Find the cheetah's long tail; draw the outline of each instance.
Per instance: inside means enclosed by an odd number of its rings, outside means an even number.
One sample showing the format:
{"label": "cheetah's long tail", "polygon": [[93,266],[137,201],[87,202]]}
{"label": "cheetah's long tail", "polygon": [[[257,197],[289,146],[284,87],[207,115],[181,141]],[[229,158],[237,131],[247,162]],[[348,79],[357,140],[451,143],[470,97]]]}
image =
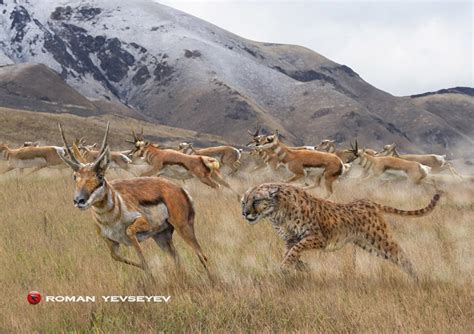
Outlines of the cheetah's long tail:
{"label": "cheetah's long tail", "polygon": [[435,194],[431,200],[431,202],[425,207],[421,209],[415,210],[402,210],[391,207],[378,204],[376,205],[380,208],[379,209],[386,213],[399,215],[406,216],[422,216],[432,212],[440,198],[441,194]]}

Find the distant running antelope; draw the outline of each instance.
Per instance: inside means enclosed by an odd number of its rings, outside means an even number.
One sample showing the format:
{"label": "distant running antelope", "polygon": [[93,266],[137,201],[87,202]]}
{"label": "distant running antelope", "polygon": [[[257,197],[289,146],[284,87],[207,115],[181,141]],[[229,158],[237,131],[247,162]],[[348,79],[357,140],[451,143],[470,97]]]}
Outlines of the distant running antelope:
{"label": "distant running antelope", "polygon": [[34,168],[29,174],[33,173],[47,167],[65,167],[59,155],[59,154],[64,152],[64,148],[53,146],[41,146],[39,147],[31,146],[14,149],[9,148],[7,144],[0,144],[0,153],[3,153],[4,159],[8,161],[8,167],[0,174],[4,174],[17,168],[22,172],[24,168]]}
{"label": "distant running antelope", "polygon": [[187,154],[199,155],[213,157],[219,159],[222,166],[226,166],[231,169],[230,175],[234,174],[240,166],[240,162],[241,154],[240,150],[234,147],[230,146],[218,146],[205,148],[195,149],[192,143],[188,142],[183,142],[179,144],[178,149],[181,152]]}
{"label": "distant running antelope", "polygon": [[359,150],[356,141],[356,145],[353,149],[353,153],[360,158],[365,170],[365,179],[381,176],[385,171],[401,171],[405,173],[411,181],[419,185],[423,179],[431,172],[431,168],[415,161],[410,161],[391,156],[373,156],[372,154],[368,154],[365,149]]}
{"label": "distant running antelope", "polygon": [[325,184],[329,196],[333,193],[333,184],[344,172],[345,167],[341,159],[334,154],[325,152],[306,150],[296,150],[283,144],[278,137],[278,133],[277,130],[274,134],[266,136],[265,140],[255,147],[258,150],[263,150],[268,149],[272,151],[277,155],[280,162],[286,165],[288,170],[294,174],[285,182],[293,182],[307,175],[308,171],[313,168],[323,168],[323,173],[317,176],[315,183],[311,186],[306,188],[309,189],[319,186],[322,176],[324,176]]}
{"label": "distant running antelope", "polygon": [[137,158],[143,158],[152,168],[148,171],[141,174],[145,176],[155,175],[162,170],[162,168],[168,165],[177,165],[182,167],[197,177],[203,183],[213,188],[220,188],[220,185],[231,188],[229,184],[224,180],[219,170],[220,166],[218,160],[212,157],[197,155],[188,155],[172,149],[163,149],[156,145],[144,140],[143,133],[138,136],[133,130],[132,132],[134,147],[131,152],[131,156]]}
{"label": "distant running antelope", "polygon": [[392,156],[400,158],[406,160],[411,161],[415,161],[431,168],[431,173],[439,173],[448,169],[452,175],[462,178],[462,177],[454,168],[450,163],[446,161],[446,155],[426,154],[399,154],[396,148],[396,144],[394,143],[389,145],[385,145],[382,151],[377,154],[380,156]]}

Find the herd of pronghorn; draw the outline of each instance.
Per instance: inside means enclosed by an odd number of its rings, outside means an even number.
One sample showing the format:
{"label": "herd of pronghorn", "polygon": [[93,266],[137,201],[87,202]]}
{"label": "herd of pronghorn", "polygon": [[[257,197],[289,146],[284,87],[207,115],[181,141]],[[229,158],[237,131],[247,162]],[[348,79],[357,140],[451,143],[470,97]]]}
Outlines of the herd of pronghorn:
{"label": "herd of pronghorn", "polygon": [[[4,144],[0,144],[0,152],[8,162],[8,167],[3,173],[16,169],[22,174],[23,169],[32,168],[30,174],[47,167],[70,167],[73,171],[75,189],[73,198],[74,206],[82,210],[91,209],[98,233],[108,245],[113,259],[141,268],[150,273],[140,242],[152,237],[159,247],[177,260],[177,256],[172,240],[172,235],[175,230],[194,251],[207,272],[207,258],[203,253],[194,233],[195,212],[192,199],[184,188],[159,175],[183,180],[194,177],[211,188],[230,187],[220,170],[223,165],[230,169],[229,177],[241,170],[251,173],[267,166],[276,171],[283,165],[293,175],[284,182],[294,182],[317,171],[314,182],[309,188],[317,187],[324,178],[328,196],[333,193],[333,182],[347,174],[356,160],[362,168],[364,177],[377,177],[390,170],[403,171],[413,183],[419,184],[429,174],[448,170],[454,175],[459,176],[443,156],[431,154],[423,155],[399,155],[394,144],[386,145],[381,152],[358,147],[357,140],[350,149],[338,150],[334,141],[324,140],[316,147],[290,147],[283,143],[278,132],[263,135],[260,128],[250,134],[252,141],[246,145],[252,150],[246,152],[230,146],[222,146],[197,149],[190,143],[182,143],[175,149],[162,147],[155,143],[151,143],[143,138],[143,131],[139,134],[132,130],[133,140],[128,141],[134,146],[130,150],[122,152],[111,151],[107,142],[109,129],[108,125],[101,145],[87,145],[84,139],[76,139],[70,146],[59,123],[63,146],[40,146],[34,142],[26,142],[21,148],[10,148]],[[108,181],[104,176],[110,166],[129,171],[133,165],[143,165],[147,168],[137,177]],[[139,262],[125,258],[119,252],[119,245],[133,246],[139,257]]]}
{"label": "herd of pronghorn", "polygon": [[[142,133],[138,134],[132,131],[133,141],[126,141],[133,144],[133,149],[126,151],[111,151],[110,156],[112,167],[132,172],[132,166],[149,165],[146,169],[140,168],[139,176],[160,175],[175,179],[184,180],[196,177],[203,183],[213,188],[230,187],[220,172],[221,166],[229,169],[229,176],[236,174],[240,169],[248,173],[253,173],[268,166],[273,172],[284,166],[293,175],[284,182],[293,182],[308,176],[315,175],[315,181],[309,188],[318,187],[323,177],[329,196],[333,191],[333,182],[347,174],[356,161],[363,169],[361,177],[365,179],[379,177],[386,172],[394,171],[403,172],[414,184],[419,184],[429,175],[448,170],[454,176],[461,177],[447,160],[445,155],[429,154],[399,154],[395,144],[385,145],[380,152],[367,148],[359,148],[357,142],[348,149],[337,149],[335,141],[326,139],[316,146],[307,146],[293,147],[285,145],[280,139],[278,131],[271,134],[261,134],[260,126],[254,132],[249,131],[252,141],[246,145],[250,150],[246,151],[230,146],[219,146],[204,148],[195,148],[192,143],[186,142],[180,143],[177,148],[163,148],[158,144],[145,141]],[[61,157],[65,152],[65,146],[40,146],[38,142],[29,141],[19,148],[11,148],[4,144],[0,144],[0,153],[9,165],[1,174],[17,169],[22,174],[24,168],[32,168],[29,174],[48,167],[65,167]],[[71,147],[84,161],[93,162],[99,155],[97,144],[87,145],[85,139],[75,139]]]}

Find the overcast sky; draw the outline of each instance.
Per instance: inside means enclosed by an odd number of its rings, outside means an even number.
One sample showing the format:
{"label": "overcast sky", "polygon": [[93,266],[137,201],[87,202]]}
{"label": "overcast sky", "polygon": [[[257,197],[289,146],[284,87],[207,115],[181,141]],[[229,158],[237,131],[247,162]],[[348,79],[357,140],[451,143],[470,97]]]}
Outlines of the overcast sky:
{"label": "overcast sky", "polygon": [[254,40],[268,42],[296,44],[308,47],[334,61],[347,65],[357,72],[363,79],[375,86],[395,95],[408,95],[457,86],[474,86],[474,49],[473,31],[474,7],[472,1],[457,2],[449,1],[440,2],[422,1],[417,2],[401,0],[395,2],[379,1],[262,1],[203,1],[157,0],[162,3],[196,16],[241,36]]}

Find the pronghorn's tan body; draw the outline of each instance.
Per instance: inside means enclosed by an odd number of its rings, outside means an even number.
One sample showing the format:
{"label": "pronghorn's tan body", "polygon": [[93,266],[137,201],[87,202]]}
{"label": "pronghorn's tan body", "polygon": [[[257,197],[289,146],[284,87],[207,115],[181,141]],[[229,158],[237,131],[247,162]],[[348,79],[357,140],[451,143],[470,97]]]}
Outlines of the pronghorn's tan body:
{"label": "pronghorn's tan body", "polygon": [[230,187],[227,182],[223,179],[219,169],[220,168],[218,160],[212,157],[196,155],[188,155],[172,149],[161,149],[156,145],[139,140],[137,140],[135,144],[135,148],[132,154],[134,157],[143,158],[152,168],[148,171],[142,174],[141,176],[145,176],[156,175],[164,167],[168,165],[177,165],[182,167],[197,177],[203,183],[213,188],[218,188],[222,185]]}
{"label": "pronghorn's tan body", "polygon": [[320,185],[321,176],[324,176],[326,188],[329,194],[332,194],[333,190],[333,182],[344,173],[344,165],[340,158],[333,154],[324,152],[307,150],[295,150],[285,145],[279,141],[277,133],[266,137],[265,141],[260,143],[256,148],[260,150],[270,149],[272,151],[277,155],[280,162],[286,165],[288,170],[294,175],[285,182],[293,182],[307,175],[310,170],[316,168],[323,168],[323,174],[318,176],[315,182],[309,189]]}
{"label": "pronghorn's tan body", "polygon": [[[127,171],[132,161],[125,154],[121,152],[111,151],[110,156],[112,165],[110,166],[111,168],[118,167]],[[82,146],[78,146],[78,147],[82,155],[88,162],[92,162],[96,160],[100,152],[81,145]]]}
{"label": "pronghorn's tan body", "polygon": [[18,149],[10,149],[6,144],[0,144],[0,153],[3,153],[4,159],[8,161],[8,168],[2,173],[5,173],[16,168],[21,170],[25,168],[34,168],[33,172],[34,172],[46,167],[66,167],[57,153],[63,153],[64,151],[63,147],[49,146],[33,147],[35,146],[16,148]]}
{"label": "pronghorn's tan body", "polygon": [[365,170],[365,174],[368,177],[377,177],[382,175],[386,171],[403,171],[415,184],[419,184],[430,172],[431,168],[414,161],[410,161],[391,156],[374,156],[362,150],[362,152],[358,154],[361,160],[361,163]]}
{"label": "pronghorn's tan body", "polygon": [[191,143],[184,142],[179,144],[179,151],[186,154],[191,155],[199,155],[213,157],[219,159],[222,166],[228,166],[231,170],[231,174],[236,172],[240,166],[240,161],[241,155],[240,151],[236,148],[231,146],[219,146],[197,149],[195,149]]}
{"label": "pronghorn's tan body", "polygon": [[448,169],[454,177],[454,175],[461,177],[455,170],[451,164],[446,161],[446,155],[426,154],[399,154],[396,149],[395,143],[390,145],[385,145],[383,151],[379,153],[379,156],[392,156],[400,158],[406,160],[411,161],[415,161],[423,165],[430,167],[432,173],[439,173]]}
{"label": "pronghorn's tan body", "polygon": [[[87,163],[81,155],[77,156],[70,150],[61,128],[61,133],[69,158],[61,154],[61,158],[74,170],[75,190],[73,202],[76,207],[82,210],[91,209],[99,234],[106,242],[111,252],[112,258],[118,261],[144,269],[151,275],[147,262],[144,257],[140,242],[152,237],[160,247],[177,261],[177,255],[172,240],[174,229],[192,247],[207,271],[206,259],[194,234],[194,223],[195,213],[191,198],[184,189],[164,179],[155,177],[137,178],[122,180],[107,181],[104,176],[110,161],[109,151],[107,143],[108,126],[98,158],[91,163]],[[140,259],[140,263],[128,259],[119,254],[119,245],[133,246]]]}

